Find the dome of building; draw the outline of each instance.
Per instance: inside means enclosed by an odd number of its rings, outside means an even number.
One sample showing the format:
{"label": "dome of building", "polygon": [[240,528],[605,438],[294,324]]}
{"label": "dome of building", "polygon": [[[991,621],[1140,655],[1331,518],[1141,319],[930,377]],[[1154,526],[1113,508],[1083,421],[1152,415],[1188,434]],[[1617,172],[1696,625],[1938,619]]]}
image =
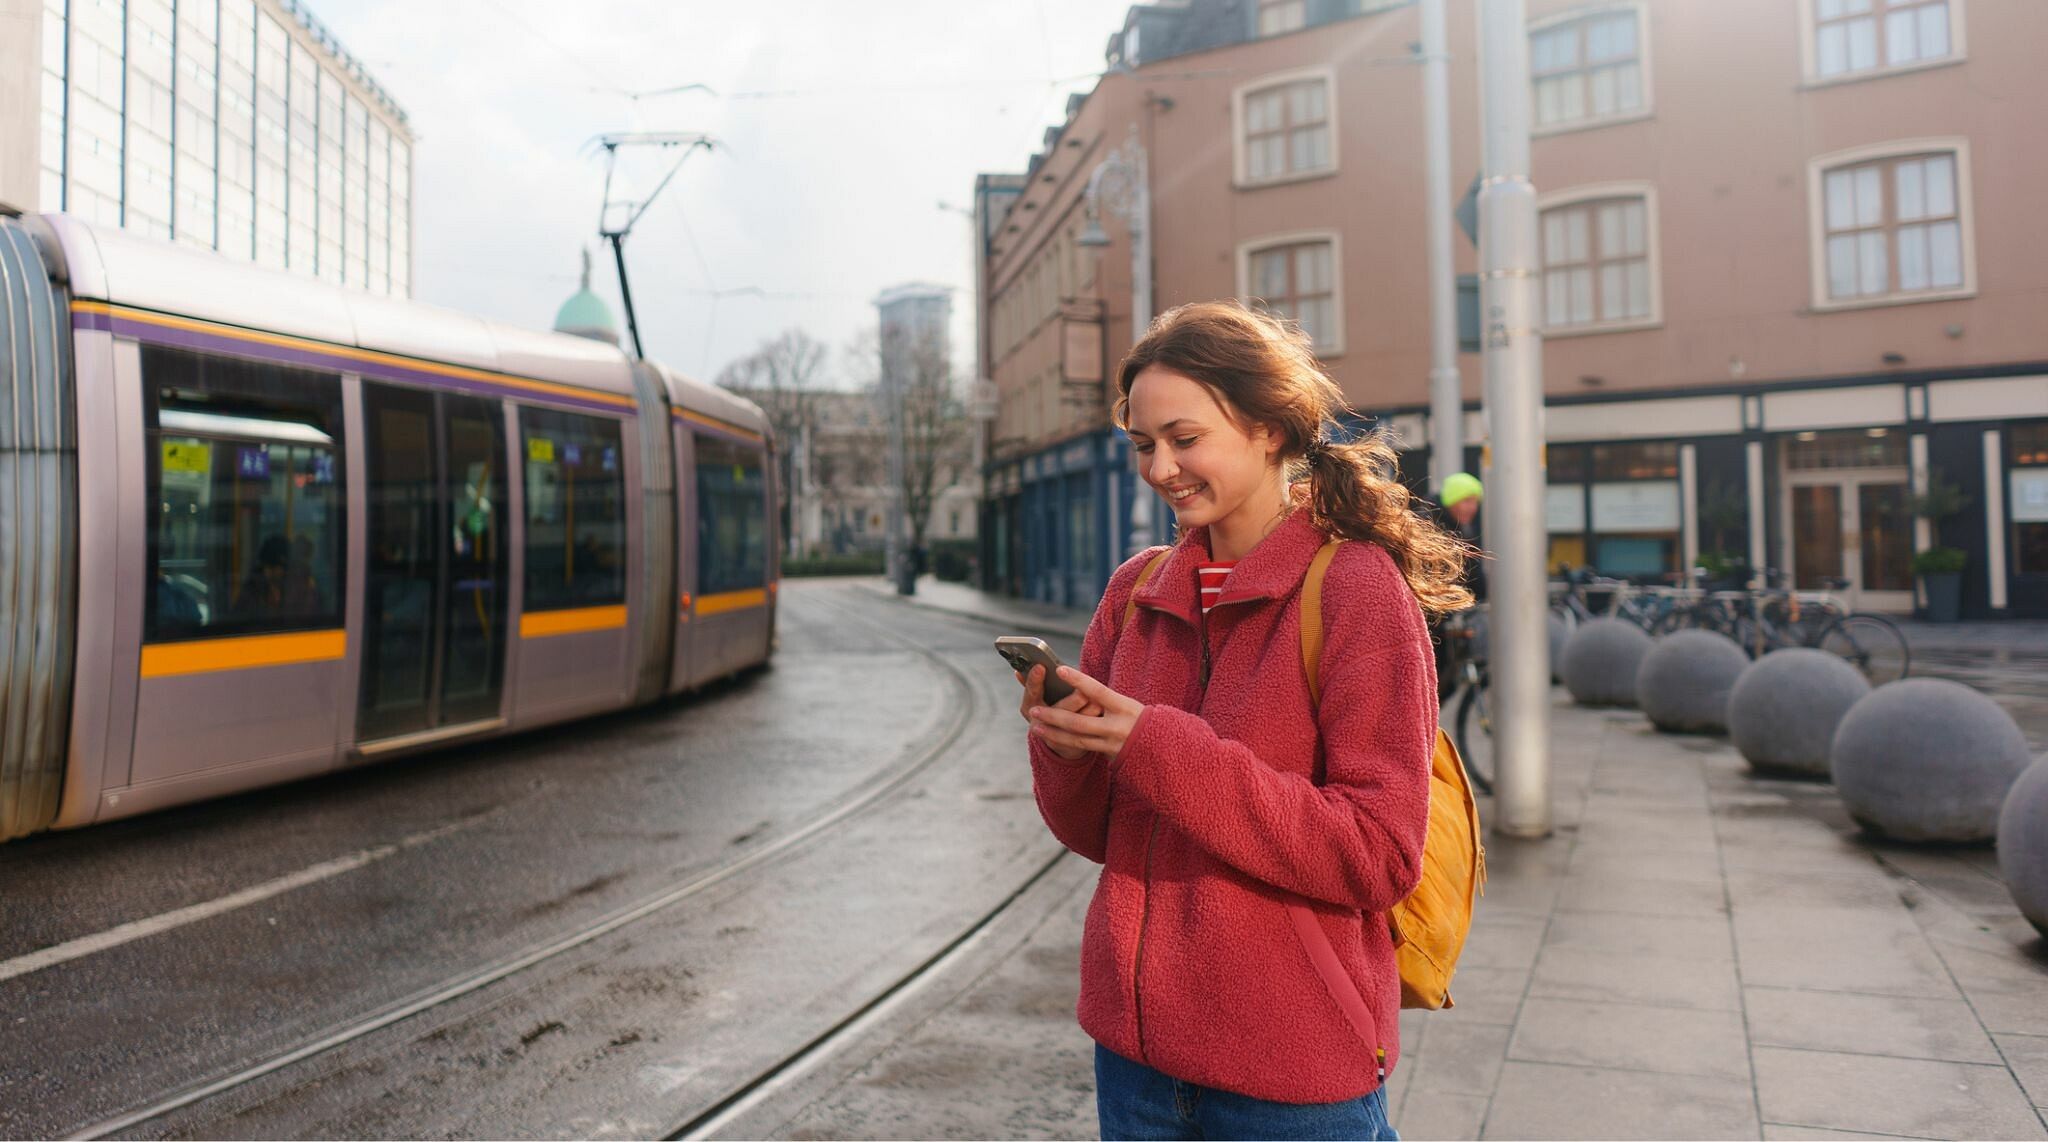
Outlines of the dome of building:
{"label": "dome of building", "polygon": [[555,331],[618,345],[620,341],[618,328],[608,305],[590,289],[591,259],[587,249],[582,254],[582,275],[579,291],[564,302],[558,311],[552,327]]}

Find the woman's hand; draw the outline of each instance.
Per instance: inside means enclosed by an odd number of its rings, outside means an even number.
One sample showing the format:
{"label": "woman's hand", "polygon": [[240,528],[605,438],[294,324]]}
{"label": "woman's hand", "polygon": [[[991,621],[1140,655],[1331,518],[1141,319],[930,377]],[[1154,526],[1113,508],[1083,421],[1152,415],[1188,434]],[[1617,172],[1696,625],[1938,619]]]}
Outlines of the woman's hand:
{"label": "woman's hand", "polygon": [[[1025,687],[1019,713],[1030,722],[1032,710],[1045,706],[1044,687],[1045,667],[1035,665],[1027,675],[1016,675]],[[1103,710],[1077,689],[1056,705],[1055,709],[1083,717],[1099,717]],[[1077,761],[1085,757],[1087,750],[1069,750],[1047,742],[1055,754],[1070,761]]]}
{"label": "woman's hand", "polygon": [[[1058,755],[1075,760],[1089,751],[1113,757],[1120,750],[1143,710],[1142,704],[1117,692],[1076,669],[1062,666],[1059,673],[1060,678],[1075,687],[1075,694],[1056,706],[1033,705],[1030,701],[1031,687],[1028,682],[1025,715],[1032,725],[1032,730]],[[1098,711],[1091,715],[1070,710],[1067,705],[1078,697]]]}

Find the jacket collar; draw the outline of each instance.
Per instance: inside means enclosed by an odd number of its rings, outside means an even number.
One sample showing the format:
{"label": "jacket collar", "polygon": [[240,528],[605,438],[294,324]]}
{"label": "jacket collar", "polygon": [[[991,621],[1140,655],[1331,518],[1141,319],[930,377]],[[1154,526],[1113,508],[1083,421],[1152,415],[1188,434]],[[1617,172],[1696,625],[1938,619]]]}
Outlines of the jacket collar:
{"label": "jacket collar", "polygon": [[[1307,506],[1301,503],[1277,528],[1235,563],[1216,605],[1289,597],[1300,584],[1311,561],[1329,538],[1310,522]],[[1210,557],[1207,528],[1194,528],[1184,532],[1170,552],[1165,564],[1135,593],[1137,604],[1171,613],[1193,625],[1200,612],[1197,566]]]}

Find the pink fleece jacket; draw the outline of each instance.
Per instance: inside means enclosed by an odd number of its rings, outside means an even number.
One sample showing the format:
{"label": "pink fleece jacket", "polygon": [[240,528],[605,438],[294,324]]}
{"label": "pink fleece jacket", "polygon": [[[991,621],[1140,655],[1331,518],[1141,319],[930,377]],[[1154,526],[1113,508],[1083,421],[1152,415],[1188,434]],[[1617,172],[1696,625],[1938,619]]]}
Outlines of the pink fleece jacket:
{"label": "pink fleece jacket", "polygon": [[[1107,1048],[1185,1081],[1286,1103],[1332,1102],[1369,1094],[1398,1060],[1399,981],[1385,913],[1419,883],[1437,708],[1433,659],[1420,607],[1387,551],[1373,543],[1341,546],[1325,575],[1321,707],[1313,709],[1301,660],[1299,592],[1308,565],[1326,539],[1299,510],[1236,564],[1214,611],[1202,618],[1195,566],[1209,553],[1203,529],[1187,532],[1140,592],[1129,629],[1119,629],[1137,578],[1158,548],[1131,559],[1115,573],[1086,633],[1080,669],[1146,706],[1115,757],[1059,758],[1033,736],[1030,748],[1037,802],[1049,828],[1069,849],[1105,865],[1085,922],[1078,1015],[1083,1029]],[[1318,973],[1288,914],[1289,901],[1308,903],[1348,979]],[[1361,1000],[1372,1018],[1369,1038],[1343,1012]],[[1205,633],[1212,663],[1206,689],[1199,678]],[[1326,780],[1313,782],[1320,757]]]}

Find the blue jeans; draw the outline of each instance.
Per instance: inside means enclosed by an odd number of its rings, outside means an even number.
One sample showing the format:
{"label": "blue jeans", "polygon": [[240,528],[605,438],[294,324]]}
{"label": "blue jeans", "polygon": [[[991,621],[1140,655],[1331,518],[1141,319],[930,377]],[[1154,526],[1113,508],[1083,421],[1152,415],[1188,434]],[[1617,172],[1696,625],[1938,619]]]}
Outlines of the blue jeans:
{"label": "blue jeans", "polygon": [[1123,1057],[1097,1044],[1095,1060],[1099,1125],[1104,1140],[1227,1139],[1378,1140],[1398,1142],[1398,1136],[1388,1120],[1383,1088],[1361,1098],[1326,1104],[1294,1104],[1271,1101],[1176,1080],[1154,1069]]}

